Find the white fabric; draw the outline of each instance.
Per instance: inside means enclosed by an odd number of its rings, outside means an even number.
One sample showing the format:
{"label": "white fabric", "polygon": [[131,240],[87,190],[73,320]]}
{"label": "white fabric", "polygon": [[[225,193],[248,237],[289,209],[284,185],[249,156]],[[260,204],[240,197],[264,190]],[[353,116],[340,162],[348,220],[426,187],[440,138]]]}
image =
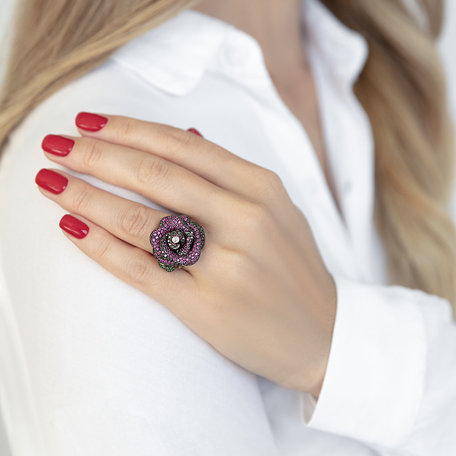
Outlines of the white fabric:
{"label": "white fabric", "polygon": [[[341,24],[316,0],[303,2],[307,45],[316,80],[330,164],[334,171],[346,224],[339,215],[306,132],[278,95],[265,67],[261,50],[253,37],[220,20],[190,9],[123,46],[99,67],[70,84],[39,105],[13,133],[0,165],[0,404],[14,456],[184,455],[189,456],[393,455],[446,456],[456,453],[456,330],[448,301],[421,292],[385,284],[383,252],[373,224],[373,140],[367,116],[352,93],[352,86],[364,64],[368,50],[365,40]],[[47,133],[77,134],[73,119],[79,110],[121,114],[186,128],[195,126],[205,137],[244,158],[278,172],[291,198],[307,217],[326,264],[336,279],[339,300],[328,368],[318,403],[307,394],[286,390],[233,364],[191,331],[159,303],[117,279],[85,255],[62,235],[57,223],[65,211],[41,195],[33,179],[41,167],[60,168],[46,159],[39,144]],[[162,208],[138,194],[67,169],[95,185],[152,207]]]}

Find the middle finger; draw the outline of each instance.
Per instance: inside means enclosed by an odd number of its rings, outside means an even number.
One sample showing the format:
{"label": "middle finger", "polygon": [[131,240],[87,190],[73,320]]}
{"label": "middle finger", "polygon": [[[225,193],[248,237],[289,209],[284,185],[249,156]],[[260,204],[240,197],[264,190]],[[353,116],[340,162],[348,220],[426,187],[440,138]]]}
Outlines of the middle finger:
{"label": "middle finger", "polygon": [[[175,212],[186,214],[206,225],[226,223],[227,214],[227,206],[236,199],[235,195],[223,189],[190,171],[165,159],[143,151],[86,137],[74,137],[66,135],[61,135],[74,141],[71,151],[67,156],[56,155],[43,149],[47,157],[53,161],[80,172],[90,174],[106,182],[132,190],[150,199],[158,204]],[[47,137],[55,135],[49,135],[43,140],[42,147]]]}

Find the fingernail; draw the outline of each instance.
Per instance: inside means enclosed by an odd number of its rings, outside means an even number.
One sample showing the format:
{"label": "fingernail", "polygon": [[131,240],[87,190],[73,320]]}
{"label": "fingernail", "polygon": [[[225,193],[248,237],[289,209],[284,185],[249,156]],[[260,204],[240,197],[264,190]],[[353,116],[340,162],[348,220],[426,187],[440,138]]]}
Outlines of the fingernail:
{"label": "fingernail", "polygon": [[61,156],[65,156],[69,154],[72,149],[74,144],[74,140],[58,135],[49,134],[43,138],[41,146],[45,151],[55,155]]}
{"label": "fingernail", "polygon": [[73,216],[69,214],[65,214],[61,219],[59,223],[60,228],[67,232],[73,236],[79,239],[84,238],[88,234],[89,230],[88,225]]}
{"label": "fingernail", "polygon": [[59,194],[66,188],[68,181],[66,177],[52,170],[47,169],[43,168],[37,174],[35,178],[35,183],[44,189],[49,191],[55,194]]}
{"label": "fingernail", "polygon": [[108,120],[107,118],[93,113],[85,112],[79,112],[76,117],[75,122],[78,128],[89,131],[97,131],[104,127]]}
{"label": "fingernail", "polygon": [[203,137],[203,136],[197,129],[193,128],[188,128],[187,131],[191,132],[199,136]]}

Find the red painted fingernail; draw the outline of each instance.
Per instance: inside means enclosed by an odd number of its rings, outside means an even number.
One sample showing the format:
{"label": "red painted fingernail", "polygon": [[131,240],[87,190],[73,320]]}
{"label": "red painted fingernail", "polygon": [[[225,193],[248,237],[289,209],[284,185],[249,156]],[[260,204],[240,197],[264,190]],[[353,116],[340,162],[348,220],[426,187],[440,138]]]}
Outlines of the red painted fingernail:
{"label": "red painted fingernail", "polygon": [[69,154],[72,149],[74,144],[74,140],[58,135],[49,134],[43,138],[41,146],[45,151],[55,155],[61,156],[65,156]]}
{"label": "red painted fingernail", "polygon": [[73,236],[79,239],[84,238],[88,234],[89,230],[88,225],[73,216],[69,214],[65,214],[61,219],[59,223],[60,228],[61,228]]}
{"label": "red painted fingernail", "polygon": [[108,118],[93,113],[85,112],[79,112],[76,117],[75,122],[77,127],[89,131],[97,131],[104,127],[108,121]]}
{"label": "red painted fingernail", "polygon": [[203,137],[203,136],[197,129],[193,128],[188,128],[187,131],[191,132],[199,136]]}
{"label": "red painted fingernail", "polygon": [[66,188],[68,181],[66,177],[52,170],[47,169],[43,168],[37,174],[35,178],[35,183],[44,189],[49,191],[55,194],[59,194]]}

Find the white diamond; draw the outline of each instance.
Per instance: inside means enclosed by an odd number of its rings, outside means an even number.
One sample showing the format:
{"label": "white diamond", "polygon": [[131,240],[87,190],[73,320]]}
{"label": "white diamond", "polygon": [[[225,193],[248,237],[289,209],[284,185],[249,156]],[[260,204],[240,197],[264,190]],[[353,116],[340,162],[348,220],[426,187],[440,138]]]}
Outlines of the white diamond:
{"label": "white diamond", "polygon": [[177,243],[179,242],[179,237],[177,236],[175,236],[172,238],[172,242],[176,244]]}

